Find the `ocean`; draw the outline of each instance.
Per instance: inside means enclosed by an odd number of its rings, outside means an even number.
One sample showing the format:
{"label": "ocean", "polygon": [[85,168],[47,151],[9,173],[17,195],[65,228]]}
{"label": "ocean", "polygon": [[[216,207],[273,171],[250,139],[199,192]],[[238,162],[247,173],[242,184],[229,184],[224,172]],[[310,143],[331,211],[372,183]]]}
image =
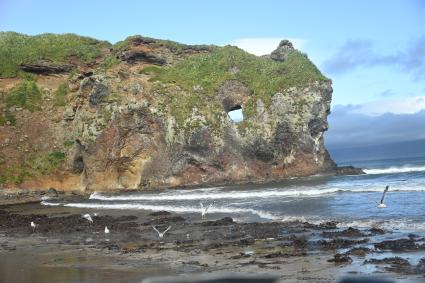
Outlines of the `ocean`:
{"label": "ocean", "polygon": [[[292,221],[297,220],[315,223],[327,221],[337,221],[341,228],[346,227],[369,228],[373,227],[409,233],[425,233],[425,157],[413,158],[359,161],[338,165],[351,165],[363,168],[367,174],[354,176],[315,176],[300,178],[293,178],[284,182],[258,185],[254,184],[220,187],[207,187],[195,189],[173,189],[156,192],[115,194],[111,195],[95,192],[87,200],[75,202],[60,202],[53,200],[42,201],[42,205],[74,207],[82,208],[88,211],[116,209],[126,210],[130,213],[137,210],[168,211],[196,217],[200,214],[201,209],[200,202],[205,206],[213,203],[209,210],[208,218],[213,219],[229,216],[236,221]],[[390,186],[385,201],[387,208],[376,208],[386,184]]]}

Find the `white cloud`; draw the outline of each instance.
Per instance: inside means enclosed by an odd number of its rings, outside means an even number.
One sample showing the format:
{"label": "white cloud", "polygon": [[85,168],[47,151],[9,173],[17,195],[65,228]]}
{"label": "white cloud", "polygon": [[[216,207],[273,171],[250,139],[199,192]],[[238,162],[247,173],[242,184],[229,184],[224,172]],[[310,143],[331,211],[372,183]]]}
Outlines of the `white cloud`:
{"label": "white cloud", "polygon": [[245,38],[237,39],[229,43],[230,44],[238,47],[252,54],[259,56],[269,54],[276,49],[282,39],[287,39],[292,42],[296,49],[302,50],[304,45],[306,44],[307,40],[302,39],[298,38],[283,38],[272,37],[270,38]]}
{"label": "white cloud", "polygon": [[396,99],[382,100],[374,101],[353,106],[351,112],[375,116],[380,115],[385,113],[404,114],[412,114],[425,109],[425,95],[423,96],[419,96],[403,98]]}

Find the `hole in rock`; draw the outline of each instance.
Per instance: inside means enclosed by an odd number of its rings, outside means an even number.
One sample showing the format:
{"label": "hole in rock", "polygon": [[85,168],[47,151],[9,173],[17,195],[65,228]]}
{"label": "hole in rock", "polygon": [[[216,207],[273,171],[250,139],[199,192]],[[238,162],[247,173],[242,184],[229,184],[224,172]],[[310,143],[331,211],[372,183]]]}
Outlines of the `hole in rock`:
{"label": "hole in rock", "polygon": [[236,123],[243,121],[243,116],[242,107],[239,105],[236,106],[229,110],[228,114],[232,121]]}

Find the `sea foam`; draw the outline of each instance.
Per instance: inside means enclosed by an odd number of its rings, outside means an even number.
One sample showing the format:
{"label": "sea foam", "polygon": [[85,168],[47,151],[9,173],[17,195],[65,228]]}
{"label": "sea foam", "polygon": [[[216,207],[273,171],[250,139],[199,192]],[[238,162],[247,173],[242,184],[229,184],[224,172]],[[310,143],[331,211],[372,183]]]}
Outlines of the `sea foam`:
{"label": "sea foam", "polygon": [[404,166],[400,167],[396,167],[380,168],[368,169],[364,169],[364,172],[367,174],[392,174],[399,173],[418,172],[425,171],[425,166]]}
{"label": "sea foam", "polygon": [[[193,201],[229,199],[266,199],[278,197],[319,197],[325,195],[333,194],[341,192],[383,192],[382,186],[362,186],[362,187],[343,188],[345,187],[320,188],[277,189],[265,189],[261,191],[257,190],[237,191],[221,191],[207,192],[209,191],[180,194],[172,193],[161,193],[156,195],[150,194],[134,194],[108,195],[96,192],[91,195],[90,199],[94,200],[113,201],[144,201],[174,201],[191,200]],[[425,188],[421,186],[401,186],[397,189],[393,189],[392,191],[424,191]]]}
{"label": "sea foam", "polygon": [[[166,211],[180,213],[200,213],[202,209],[198,206],[184,206],[162,205],[135,204],[133,203],[57,203],[44,201],[40,204],[48,206],[59,206],[79,208],[98,209],[107,209],[130,210],[143,210],[162,211]],[[217,213],[230,214],[230,216],[233,214],[247,214],[247,213],[256,215],[263,219],[274,220],[278,220],[282,218],[273,214],[268,212],[254,209],[250,209],[229,207],[217,207],[213,206],[207,211],[210,213]]]}

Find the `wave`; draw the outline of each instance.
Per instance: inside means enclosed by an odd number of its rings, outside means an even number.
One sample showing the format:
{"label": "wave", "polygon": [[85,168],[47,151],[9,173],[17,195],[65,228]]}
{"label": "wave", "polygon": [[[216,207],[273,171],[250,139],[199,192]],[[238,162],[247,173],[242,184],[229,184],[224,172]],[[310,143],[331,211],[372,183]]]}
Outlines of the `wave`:
{"label": "wave", "polygon": [[[96,192],[90,195],[89,199],[93,200],[114,201],[172,201],[191,200],[193,201],[229,199],[253,199],[280,197],[317,197],[342,192],[382,192],[382,187],[370,186],[361,186],[363,187],[345,188],[327,188],[305,189],[273,189],[258,191],[259,190],[245,191],[226,191],[206,192],[198,193],[198,192],[182,194],[175,194],[163,193],[155,195],[147,194],[134,194],[112,195],[107,195]],[[400,189],[394,189],[391,191],[425,191],[425,188],[421,186],[416,187],[411,186],[409,187],[400,187]]]}
{"label": "wave", "polygon": [[41,205],[50,206],[63,206],[63,203],[55,203],[49,202],[45,200],[44,200],[40,202]]}
{"label": "wave", "polygon": [[[242,222],[247,221],[248,219],[252,220],[249,215],[255,215],[266,220],[288,222],[292,222],[296,221],[307,222],[318,225],[328,221],[338,221],[337,228],[343,228],[354,227],[362,229],[379,228],[385,229],[391,231],[409,232],[414,231],[425,231],[425,225],[422,221],[420,222],[409,219],[394,219],[390,220],[382,219],[371,219],[345,220],[315,216],[308,217],[304,216],[278,215],[270,213],[266,211],[245,208],[223,207],[211,207],[209,213],[218,213],[230,215],[234,220]],[[200,207],[194,206],[182,206],[160,205],[129,204],[85,203],[59,203],[44,201],[40,203],[46,206],[59,206],[79,208],[90,209],[103,209],[126,210],[137,210],[168,211],[178,213],[201,213]]]}
{"label": "wave", "polygon": [[[201,213],[201,208],[197,206],[183,206],[161,205],[130,204],[128,203],[123,204],[109,203],[57,203],[44,201],[40,204],[47,206],[59,206],[79,208],[98,209],[106,209],[129,210],[143,210],[162,211],[166,211],[180,213]],[[210,213],[242,214],[247,214],[247,213],[256,215],[264,219],[273,220],[277,220],[282,218],[271,213],[264,211],[252,209],[237,208],[227,207],[216,207],[212,206],[208,211]]]}
{"label": "wave", "polygon": [[362,220],[345,221],[337,223],[337,227],[342,228],[354,227],[367,229],[374,228],[378,228],[391,231],[425,231],[425,225],[422,221],[420,222],[409,219],[397,219],[387,220],[379,219],[381,220],[371,219],[366,219]]}
{"label": "wave", "polygon": [[296,190],[293,189],[289,190],[285,189],[279,190],[247,191],[228,191],[199,193],[177,194],[171,194],[165,193],[156,195],[142,194],[109,195],[106,195],[96,192],[91,195],[89,199],[98,200],[114,201],[115,200],[121,201],[130,200],[154,200],[159,201],[174,200],[206,200],[229,199],[238,199],[261,198],[267,198],[284,196],[288,197],[311,196],[315,196],[333,193],[340,191],[340,189],[331,188],[327,189],[318,189]]}
{"label": "wave", "polygon": [[392,174],[399,173],[418,172],[425,171],[425,166],[403,166],[401,167],[394,167],[382,168],[364,169],[364,172],[367,174]]}

